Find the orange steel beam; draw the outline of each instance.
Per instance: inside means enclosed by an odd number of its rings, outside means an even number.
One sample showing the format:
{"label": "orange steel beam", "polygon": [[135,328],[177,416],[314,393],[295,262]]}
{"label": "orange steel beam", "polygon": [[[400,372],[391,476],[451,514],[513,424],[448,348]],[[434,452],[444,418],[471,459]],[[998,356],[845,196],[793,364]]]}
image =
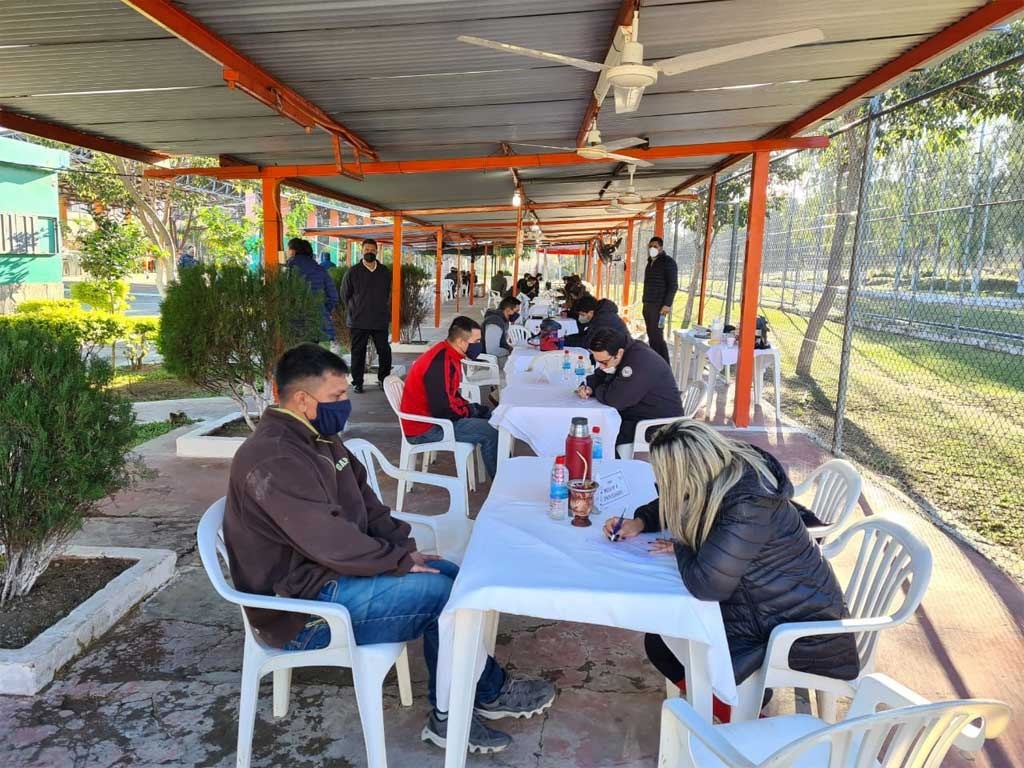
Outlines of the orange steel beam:
{"label": "orange steel beam", "polygon": [[754,370],[754,348],[762,262],[763,242],[770,157],[768,152],[754,154],[753,162],[746,247],[739,327],[740,343],[736,373],[733,421],[737,427],[748,427],[750,422],[751,394]]}
{"label": "orange steel beam", "polygon": [[664,239],[665,217],[665,204],[663,200],[658,200],[655,205],[655,211],[653,237],[654,236]]}
{"label": "orange steel beam", "polygon": [[633,219],[629,220],[627,231],[623,285],[623,308],[629,305],[630,294],[629,296],[633,256],[635,223]]}
{"label": "orange steel beam", "polygon": [[440,328],[441,318],[441,296],[442,274],[443,246],[443,241],[444,237],[443,230],[439,229],[436,234],[435,282],[434,320],[435,328]]}
{"label": "orange steel beam", "polygon": [[[588,106],[585,112],[578,131],[576,141],[576,146],[582,146],[587,132],[598,114],[600,107],[593,94],[599,75],[595,80],[588,96]],[[632,23],[634,12],[639,10],[640,0],[622,0],[609,40],[607,48],[613,44],[619,28]]]}
{"label": "orange steel beam", "polygon": [[717,175],[712,175],[709,187],[708,207],[703,248],[698,314],[698,324],[703,324],[704,318],[709,261],[712,241],[717,189]]}
{"label": "orange steel beam", "polygon": [[282,218],[280,202],[280,181],[275,179],[264,179],[262,185],[263,225],[263,252],[264,267],[266,275],[273,275],[277,273],[280,267],[279,255],[282,250],[283,239],[282,228]]}
{"label": "orange steel beam", "polygon": [[[621,216],[614,217],[588,218],[570,219],[540,220],[541,227],[597,224],[622,223],[628,220],[628,216]],[[458,225],[467,230],[499,228],[515,228],[516,222],[511,221],[487,221],[479,222],[460,222]]]}
{"label": "orange steel beam", "polygon": [[[390,215],[395,212],[407,217],[411,215],[427,216],[432,215],[449,215],[487,213],[515,212],[517,207],[510,205],[490,205],[438,208],[408,209],[392,211],[388,209],[371,210],[371,214],[378,215]],[[558,209],[592,208],[604,208],[608,206],[608,200],[591,199],[556,202],[529,203],[527,207],[532,211]],[[699,196],[692,194],[685,194],[668,197],[645,199],[636,204],[652,204],[658,199],[664,199],[672,201],[695,201]]]}
{"label": "orange steel beam", "polygon": [[393,238],[391,308],[392,343],[400,343],[401,319],[401,294],[402,248],[403,225],[401,216],[395,216],[393,220]]}
{"label": "orange steel beam", "polygon": [[[884,87],[908,72],[919,67],[1024,11],[1024,0],[992,0],[941,31],[885,64],[860,80],[850,85],[786,124],[766,134],[765,139],[793,134]],[[672,190],[670,194],[684,190],[737,163],[751,153],[735,153],[715,166],[711,172],[691,177]]]}
{"label": "orange steel beam", "polygon": [[224,68],[224,76],[230,87],[237,86],[274,110],[307,128],[318,127],[349,142],[358,151],[376,158],[376,153],[368,142],[330,116],[319,107],[289,87],[245,56],[202,23],[167,0],[121,0],[127,5]]}
{"label": "orange steel beam", "polygon": [[153,164],[168,160],[171,156],[131,144],[103,137],[0,109],[0,125],[12,130],[77,146],[146,163]]}
{"label": "orange steel beam", "polygon": [[[619,161],[607,159],[586,159],[574,152],[505,156],[485,156],[439,159],[396,161],[381,161],[362,163],[363,175],[386,175],[453,172],[483,170],[505,170],[513,168],[535,168],[614,163]],[[686,145],[671,145],[646,149],[625,149],[616,154],[652,161],[689,157],[699,157],[735,153],[749,153],[761,151],[781,151],[826,147],[830,144],[827,135],[787,138],[705,143]],[[244,166],[224,168],[200,168],[146,169],[145,175],[156,178],[163,178],[184,175],[209,176],[220,178],[248,178],[271,177],[276,178],[338,176],[337,167],[333,164],[312,165]]]}

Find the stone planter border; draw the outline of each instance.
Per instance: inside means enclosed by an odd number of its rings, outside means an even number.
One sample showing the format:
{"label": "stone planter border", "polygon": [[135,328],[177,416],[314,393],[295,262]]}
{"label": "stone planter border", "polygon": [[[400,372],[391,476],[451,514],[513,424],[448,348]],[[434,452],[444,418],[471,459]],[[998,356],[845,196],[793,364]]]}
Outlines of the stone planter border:
{"label": "stone planter border", "polygon": [[[221,418],[203,421],[192,430],[178,437],[176,441],[176,453],[178,457],[197,458],[216,458],[231,459],[246,438],[242,437],[225,437],[211,436],[210,433],[231,422],[241,418],[240,413],[234,412]],[[250,413],[251,416],[258,417],[257,413]]]}

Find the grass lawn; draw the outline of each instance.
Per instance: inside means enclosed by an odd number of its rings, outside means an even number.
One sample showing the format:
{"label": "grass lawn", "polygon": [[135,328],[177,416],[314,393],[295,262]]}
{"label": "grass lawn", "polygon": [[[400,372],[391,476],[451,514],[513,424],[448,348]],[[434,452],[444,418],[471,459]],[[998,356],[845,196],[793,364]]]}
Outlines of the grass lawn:
{"label": "grass lawn", "polygon": [[[854,334],[843,449],[851,458],[895,480],[901,486],[988,539],[1024,556],[1024,401],[1024,357],[970,347],[916,339],[890,333],[863,330]],[[783,380],[782,411],[831,443],[843,329],[839,323],[827,323],[821,333],[810,379],[800,379],[793,373],[807,321],[804,316],[763,308],[781,351]],[[723,301],[711,299],[706,319],[723,313]]]}
{"label": "grass lawn", "polygon": [[132,371],[127,368],[119,368],[110,387],[134,402],[145,402],[159,400],[205,397],[210,397],[216,394],[183,381],[171,375],[160,365],[144,365],[140,371]]}
{"label": "grass lawn", "polygon": [[143,424],[136,424],[134,427],[134,439],[131,447],[135,448],[144,443],[166,434],[175,429],[186,424],[194,423],[194,421],[190,420],[184,423],[173,424],[169,421],[162,421]]}

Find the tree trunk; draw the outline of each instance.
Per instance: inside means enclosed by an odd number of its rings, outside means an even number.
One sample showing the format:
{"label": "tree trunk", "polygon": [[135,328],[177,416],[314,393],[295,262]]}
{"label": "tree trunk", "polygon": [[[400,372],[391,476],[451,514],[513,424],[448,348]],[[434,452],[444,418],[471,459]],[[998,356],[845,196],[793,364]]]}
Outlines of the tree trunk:
{"label": "tree trunk", "polygon": [[40,542],[20,548],[10,548],[7,552],[0,570],[0,607],[5,606],[10,600],[28,594],[38,579],[46,570],[55,556],[63,549],[71,534],[65,531],[57,531]]}
{"label": "tree trunk", "polygon": [[820,333],[833,307],[837,292],[837,287],[843,276],[845,241],[858,204],[865,147],[865,131],[855,128],[844,132],[842,139],[842,147],[838,149],[842,154],[836,176],[836,221],[830,248],[825,283],[808,323],[801,346],[796,367],[796,375],[809,378]]}

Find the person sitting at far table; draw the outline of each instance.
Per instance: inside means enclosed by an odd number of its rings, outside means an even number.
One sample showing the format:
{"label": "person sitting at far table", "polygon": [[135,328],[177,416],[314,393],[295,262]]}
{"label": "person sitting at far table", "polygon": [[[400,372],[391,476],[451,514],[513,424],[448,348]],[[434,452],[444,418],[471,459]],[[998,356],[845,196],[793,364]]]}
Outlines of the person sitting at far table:
{"label": "person sitting at far table", "polygon": [[483,351],[498,358],[498,363],[504,365],[504,358],[510,354],[512,347],[508,340],[508,332],[510,325],[518,315],[521,302],[515,297],[504,297],[496,309],[488,309],[485,314],[482,325]]}
{"label": "person sitting at far table", "polygon": [[598,331],[605,328],[611,328],[629,336],[628,328],[618,313],[618,306],[608,298],[598,299],[588,294],[577,300],[572,308],[580,327],[580,332],[568,335],[565,342],[567,346],[588,348],[591,337]]}
{"label": "person sitting at far table", "polygon": [[638,422],[649,419],[681,417],[683,413],[681,397],[669,364],[645,343],[631,338],[624,332],[611,328],[604,328],[594,333],[590,339],[589,348],[597,369],[577,391],[581,398],[593,397],[600,402],[616,409],[622,420],[615,446],[632,444]]}
{"label": "person sitting at far table", "polygon": [[[727,438],[708,425],[691,419],[683,419],[658,429],[650,443],[650,459],[660,497],[637,509],[632,520],[609,519],[604,526],[605,535],[614,541],[663,530],[671,537],[653,542],[650,552],[675,556],[684,587],[698,600],[719,601],[737,686],[755,673],[763,665],[771,633],[782,623],[840,620],[849,616],[843,593],[833,570],[808,532],[800,510],[792,501],[794,488],[783,466],[770,454],[746,443]],[[859,674],[859,658],[852,633],[803,638],[794,644],[788,656],[794,670],[850,681]],[[645,651],[656,668],[685,693],[685,670],[659,635],[645,636]],[[715,699],[714,715],[727,723],[732,715],[728,706]]]}
{"label": "person sitting at far table", "polygon": [[[406,413],[450,420],[453,424],[456,441],[475,444],[480,447],[485,467],[492,480],[496,476],[498,432],[488,421],[491,412],[488,407],[468,402],[460,393],[462,378],[462,361],[466,356],[473,360],[482,350],[480,323],[466,316],[458,316],[451,322],[447,337],[422,355],[414,362],[406,378],[400,410]],[[421,422],[403,421],[402,428],[410,443],[418,444],[439,441],[443,435],[442,427]]]}

